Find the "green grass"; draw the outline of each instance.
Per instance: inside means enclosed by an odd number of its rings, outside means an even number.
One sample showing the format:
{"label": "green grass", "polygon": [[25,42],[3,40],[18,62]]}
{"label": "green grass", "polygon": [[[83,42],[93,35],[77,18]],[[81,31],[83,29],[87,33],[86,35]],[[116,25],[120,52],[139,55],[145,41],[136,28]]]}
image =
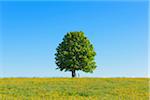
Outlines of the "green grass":
{"label": "green grass", "polygon": [[1,78],[0,81],[0,100],[148,100],[150,95],[149,90],[149,79],[147,78]]}

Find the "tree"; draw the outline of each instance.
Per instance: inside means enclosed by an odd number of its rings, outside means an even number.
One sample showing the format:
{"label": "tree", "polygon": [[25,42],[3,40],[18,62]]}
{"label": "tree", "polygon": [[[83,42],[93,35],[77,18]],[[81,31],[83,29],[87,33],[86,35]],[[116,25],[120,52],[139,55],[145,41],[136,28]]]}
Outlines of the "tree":
{"label": "tree", "polygon": [[62,42],[59,45],[56,49],[57,52],[55,54],[56,65],[59,66],[55,69],[59,69],[61,71],[71,71],[72,73],[72,77],[76,77],[76,71],[80,70],[85,72],[89,72],[92,73],[95,68],[96,70],[96,64],[94,60],[96,53],[93,46],[84,34],[84,33],[80,31],[81,32],[70,32],[65,35]]}

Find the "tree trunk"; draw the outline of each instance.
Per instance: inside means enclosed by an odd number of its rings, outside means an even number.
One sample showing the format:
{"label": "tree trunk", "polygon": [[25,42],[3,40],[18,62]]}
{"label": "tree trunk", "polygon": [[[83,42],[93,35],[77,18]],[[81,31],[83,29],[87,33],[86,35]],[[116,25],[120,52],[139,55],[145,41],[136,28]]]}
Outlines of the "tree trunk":
{"label": "tree trunk", "polygon": [[72,77],[76,77],[76,73],[74,69],[72,72]]}

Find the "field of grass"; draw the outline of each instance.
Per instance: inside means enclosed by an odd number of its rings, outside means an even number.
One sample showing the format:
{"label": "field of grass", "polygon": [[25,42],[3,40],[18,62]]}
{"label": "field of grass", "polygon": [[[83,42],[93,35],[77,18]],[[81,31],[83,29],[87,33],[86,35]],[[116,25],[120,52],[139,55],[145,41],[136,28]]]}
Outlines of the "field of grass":
{"label": "field of grass", "polygon": [[0,100],[148,100],[150,95],[149,90],[149,79],[147,78],[1,78],[0,81]]}

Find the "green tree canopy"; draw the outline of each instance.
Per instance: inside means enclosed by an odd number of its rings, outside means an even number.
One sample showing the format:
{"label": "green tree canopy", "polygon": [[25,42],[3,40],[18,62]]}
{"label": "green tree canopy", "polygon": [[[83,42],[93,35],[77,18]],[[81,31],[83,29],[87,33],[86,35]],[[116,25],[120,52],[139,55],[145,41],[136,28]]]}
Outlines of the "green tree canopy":
{"label": "green tree canopy", "polygon": [[81,70],[85,72],[90,72],[91,74],[96,67],[96,64],[94,60],[96,53],[93,46],[88,39],[84,34],[84,33],[80,31],[81,32],[70,32],[65,35],[62,42],[59,45],[56,50],[57,51],[55,55],[56,57],[55,56],[57,66],[59,66],[56,68],[61,70],[59,71],[71,71],[72,73],[72,77],[75,77],[76,75],[76,71]]}

